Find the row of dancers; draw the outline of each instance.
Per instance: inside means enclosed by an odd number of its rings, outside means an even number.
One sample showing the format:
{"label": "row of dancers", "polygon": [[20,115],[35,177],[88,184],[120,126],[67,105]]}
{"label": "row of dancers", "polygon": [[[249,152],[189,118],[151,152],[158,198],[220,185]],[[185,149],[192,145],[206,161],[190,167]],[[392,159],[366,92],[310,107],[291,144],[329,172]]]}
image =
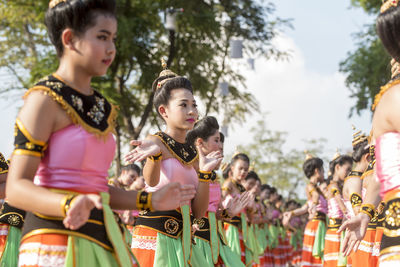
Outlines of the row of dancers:
{"label": "row of dancers", "polygon": [[[329,165],[330,173],[328,181],[324,180],[323,160],[309,155],[303,166],[304,174],[310,181],[306,189],[308,201],[302,206],[288,200],[286,212],[280,212],[282,202],[274,189],[263,185],[255,172],[249,172],[250,160],[243,152],[235,155],[225,170],[223,183],[217,172],[222,162],[224,137],[215,118],[205,117],[198,121],[198,111],[190,80],[171,71],[165,67],[152,85],[154,109],[165,125],[165,130],[131,142],[135,148],[126,155],[125,160],[130,163],[146,161],[141,171],[144,178],[127,191],[122,185],[126,182],[117,180],[108,185],[108,170],[113,159],[116,145],[113,135],[118,109],[90,85],[92,77],[105,75],[116,55],[115,40],[117,31],[116,4],[114,0],[51,0],[45,18],[50,40],[54,44],[59,60],[58,69],[38,82],[25,93],[23,106],[16,119],[14,149],[8,169],[6,160],[2,159],[0,195],[6,193],[0,216],[4,248],[0,259],[2,266],[251,266],[284,266],[288,265],[317,266],[375,265],[390,266],[400,262],[399,229],[400,225],[399,174],[399,144],[400,118],[397,114],[399,85],[400,35],[396,29],[400,16],[400,8],[397,0],[384,1],[377,22],[377,31],[382,43],[392,57],[392,80],[382,88],[375,100],[371,135],[367,136],[358,131],[353,137],[353,156],[336,155]],[[134,227],[129,233],[113,211],[139,210]],[[302,237],[302,227],[305,217],[309,218]]]}

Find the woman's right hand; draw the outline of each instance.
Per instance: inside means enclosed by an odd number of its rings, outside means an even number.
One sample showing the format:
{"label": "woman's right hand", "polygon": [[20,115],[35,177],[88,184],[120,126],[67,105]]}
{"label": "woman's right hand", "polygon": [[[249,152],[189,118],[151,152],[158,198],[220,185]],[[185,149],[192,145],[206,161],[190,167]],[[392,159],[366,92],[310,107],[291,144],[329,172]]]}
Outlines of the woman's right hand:
{"label": "woman's right hand", "polygon": [[196,193],[194,185],[188,185],[190,184],[182,185],[176,182],[174,183],[170,183],[166,185],[157,191],[153,192],[152,199],[152,206],[154,210],[160,211],[164,211],[173,210],[179,207],[189,203],[191,199],[193,199]]}
{"label": "woman's right hand", "polygon": [[125,157],[125,161],[131,163],[135,162],[139,162],[147,158],[147,157],[154,156],[160,153],[161,151],[160,147],[154,142],[150,140],[146,139],[147,140],[134,140],[130,141],[131,146],[136,146],[136,148],[129,152]]}
{"label": "woman's right hand", "polygon": [[65,227],[72,230],[77,230],[86,223],[89,218],[90,213],[93,208],[102,209],[102,204],[100,195],[94,194],[82,194],[75,197],[71,203],[71,205],[66,214],[66,216],[63,221]]}
{"label": "woman's right hand", "polygon": [[345,236],[343,240],[343,246],[342,251],[344,254],[344,256],[349,256],[352,250],[356,251],[360,243],[364,237],[370,220],[369,216],[364,213],[359,213],[358,215],[344,222],[341,226],[338,231],[339,232],[346,230]]}

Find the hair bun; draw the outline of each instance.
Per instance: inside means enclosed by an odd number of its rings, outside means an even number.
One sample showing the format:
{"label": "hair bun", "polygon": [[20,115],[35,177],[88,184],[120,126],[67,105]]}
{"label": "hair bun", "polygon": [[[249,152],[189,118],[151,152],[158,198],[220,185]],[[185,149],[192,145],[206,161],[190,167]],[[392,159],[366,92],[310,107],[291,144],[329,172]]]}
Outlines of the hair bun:
{"label": "hair bun", "polygon": [[163,69],[160,73],[153,86],[154,91],[155,91],[161,88],[166,82],[172,78],[178,77],[178,75],[172,71],[168,69],[167,64],[164,58],[161,59],[161,64]]}

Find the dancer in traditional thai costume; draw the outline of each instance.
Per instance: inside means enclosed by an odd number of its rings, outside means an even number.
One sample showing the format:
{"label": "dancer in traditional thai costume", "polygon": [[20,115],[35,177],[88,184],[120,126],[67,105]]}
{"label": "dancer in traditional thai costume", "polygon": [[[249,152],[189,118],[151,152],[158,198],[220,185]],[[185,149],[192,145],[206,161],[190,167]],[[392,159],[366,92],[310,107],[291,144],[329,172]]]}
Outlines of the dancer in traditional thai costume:
{"label": "dancer in traditional thai costume", "polygon": [[[356,131],[353,135],[352,145],[353,149],[352,157],[355,164],[352,170],[346,178],[344,182],[343,189],[343,197],[347,212],[349,218],[352,218],[359,213],[359,210],[362,203],[362,180],[361,178],[364,172],[367,168],[369,163],[369,150],[368,137],[361,133],[361,131]],[[353,253],[347,257],[348,259],[348,264],[350,264],[354,267],[362,267],[371,266],[369,262],[369,257],[365,257],[365,254],[361,257],[356,256],[358,253]],[[353,127],[354,131],[356,129]],[[362,255],[362,252],[359,254]]]}
{"label": "dancer in traditional thai costume", "polygon": [[[223,205],[225,206],[227,202],[231,201],[232,199],[239,198],[242,194],[246,193],[246,191],[242,184],[244,180],[248,173],[250,160],[249,160],[248,156],[242,153],[237,153],[232,159],[230,163],[230,176],[224,183],[222,189]],[[251,263],[246,262],[245,245],[245,240],[243,239],[247,237],[247,224],[246,211],[244,208],[240,213],[236,214],[232,218],[225,220],[225,225],[227,241],[229,246],[233,251],[235,253],[240,256],[243,263],[247,265]]]}
{"label": "dancer in traditional thai costume", "polygon": [[[7,200],[5,200],[2,205],[0,212],[0,267],[14,267],[18,266],[18,260],[19,248],[21,237],[21,229],[23,225],[25,216],[25,211],[13,207],[8,204]],[[3,200],[5,197],[5,187],[9,168],[8,163],[4,157],[0,152],[0,196]]]}
{"label": "dancer in traditional thai costume", "polygon": [[109,184],[122,189],[129,190],[134,182],[135,182],[137,178],[139,178],[141,171],[139,166],[135,164],[128,164],[130,165],[123,166],[121,169],[121,173],[118,177],[114,178],[110,178],[108,182]]}
{"label": "dancer in traditional thai costume", "polygon": [[192,202],[188,202],[177,210],[172,210],[165,212],[145,212],[140,214],[133,232],[132,247],[134,254],[142,267],[151,266],[189,266],[192,240],[190,213],[197,219],[201,219],[206,213],[209,202],[209,185],[212,177],[211,173],[222,160],[221,151],[214,151],[205,156],[201,149],[196,150],[194,146],[186,141],[187,132],[192,129],[198,117],[197,105],[193,95],[192,85],[188,79],[177,75],[166,68],[167,64],[163,63],[164,69],[153,83],[154,96],[153,103],[158,114],[166,124],[166,130],[147,137],[144,141],[132,141],[131,144],[137,146],[126,158],[130,161],[140,161],[148,157],[142,172],[146,182],[146,192],[152,192],[169,183],[176,182],[183,184],[190,184],[196,187],[197,193]]}
{"label": "dancer in traditional thai costume", "polygon": [[375,170],[376,178],[369,181],[360,214],[344,224],[341,230],[348,229],[346,233],[347,240],[345,250],[348,254],[354,247],[357,248],[361,240],[365,234],[368,223],[375,215],[375,210],[379,202],[379,191],[385,203],[385,219],[379,261],[379,266],[398,266],[400,263],[400,249],[399,234],[400,224],[399,217],[400,195],[399,191],[400,185],[400,173],[399,169],[400,163],[400,152],[399,147],[400,141],[400,119],[398,107],[400,103],[399,97],[400,93],[399,79],[400,69],[399,65],[400,57],[400,35],[398,29],[398,22],[400,18],[400,7],[397,0],[392,1],[384,1],[381,8],[381,12],[376,22],[377,32],[380,39],[383,45],[392,58],[392,80],[380,89],[382,90],[376,95],[373,107],[374,112],[372,130],[373,134],[372,141],[375,145],[375,153],[376,159]]}
{"label": "dancer in traditional thai costume", "polygon": [[318,183],[324,182],[324,176],[323,161],[319,158],[313,157],[307,154],[307,158],[303,165],[303,169],[306,176],[310,181],[306,188],[307,198],[308,199],[307,204],[301,208],[295,210],[284,214],[285,220],[290,220],[292,216],[298,216],[307,213],[309,210],[313,218],[308,221],[304,233],[302,253],[302,261],[301,266],[309,267],[322,266],[322,259],[324,252],[324,241],[326,230],[326,224],[327,202],[324,196],[324,194],[318,186]]}
{"label": "dancer in traditional thai costume", "polygon": [[271,240],[269,236],[270,218],[271,220],[270,215],[272,212],[272,210],[270,210],[270,204],[269,200],[271,195],[271,187],[266,184],[262,184],[261,189],[260,200],[264,207],[265,212],[264,217],[264,222],[265,220],[264,226],[266,242],[266,248],[264,252],[264,266],[267,267],[273,267],[273,258],[272,251],[270,247],[270,244]]}
{"label": "dancer in traditional thai costume", "polygon": [[340,155],[338,152],[330,163],[330,171],[331,173],[330,182],[328,186],[328,227],[325,238],[323,265],[327,267],[346,266],[347,264],[346,257],[341,256],[340,254],[341,234],[337,233],[337,231],[341,225],[344,218],[346,217],[347,211],[342,197],[341,190],[344,180],[350,172],[352,167],[352,158],[347,155]]}
{"label": "dancer in traditional thai costume", "polygon": [[[230,205],[228,209],[223,209],[221,205],[221,186],[216,172],[213,170],[210,184],[209,205],[206,216],[200,219],[194,219],[193,225],[199,229],[195,229],[194,236],[195,245],[192,246],[192,251],[190,261],[193,266],[213,266],[216,264],[223,264],[226,266],[244,266],[239,256],[232,252],[230,248],[224,244],[224,242],[220,237],[218,226],[217,219],[228,218],[230,214],[235,214],[241,210],[240,201],[235,199]],[[219,126],[217,120],[213,117],[209,116],[202,119],[196,123],[194,128],[188,133],[187,138],[188,143],[192,144],[199,148],[206,155],[216,151],[223,153],[223,144],[219,130]]]}
{"label": "dancer in traditional thai costume", "polygon": [[[56,73],[43,78],[25,94],[25,102],[17,117],[15,128],[15,149],[12,156],[6,189],[7,199],[11,205],[29,211],[26,215],[20,249],[19,266],[121,266],[133,266],[135,261],[126,244],[111,209],[145,209],[168,210],[178,207],[181,203],[193,198],[195,192],[193,186],[181,186],[177,183],[169,185],[152,194],[146,194],[123,190],[107,185],[107,172],[114,157],[115,143],[113,135],[116,110],[103,96],[91,87],[91,77],[104,75],[115,57],[115,40],[117,29],[117,21],[115,15],[115,1],[109,0],[61,1],[55,0],[50,2],[45,21],[49,31],[50,39],[55,46],[60,62]],[[177,195],[172,200],[169,195]]]}

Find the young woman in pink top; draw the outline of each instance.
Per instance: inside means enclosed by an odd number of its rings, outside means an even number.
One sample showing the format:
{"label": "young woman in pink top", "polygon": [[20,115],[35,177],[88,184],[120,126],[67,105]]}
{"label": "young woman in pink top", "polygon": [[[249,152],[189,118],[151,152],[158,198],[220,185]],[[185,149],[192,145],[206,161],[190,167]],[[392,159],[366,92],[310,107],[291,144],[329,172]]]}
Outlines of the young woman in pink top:
{"label": "young woman in pink top", "polygon": [[165,62],[164,69],[153,83],[154,97],[153,101],[157,112],[167,125],[165,131],[149,136],[143,141],[131,141],[137,147],[125,157],[129,161],[139,161],[148,158],[143,169],[143,175],[146,182],[146,192],[153,192],[172,182],[194,185],[197,191],[193,200],[186,203],[177,210],[172,210],[164,212],[144,212],[140,214],[133,232],[132,249],[137,259],[142,267],[151,266],[185,266],[190,265],[191,241],[191,226],[190,213],[197,219],[201,219],[205,214],[209,205],[209,185],[212,175],[211,171],[223,161],[221,151],[215,151],[205,156],[201,149],[196,150],[194,146],[186,141],[187,132],[192,129],[198,117],[197,105],[193,95],[192,85],[188,79],[177,75],[166,68]]}
{"label": "young woman in pink top", "polygon": [[[75,264],[82,266],[131,266],[135,264],[129,249],[126,245],[111,209],[144,209],[171,210],[194,196],[193,188],[172,184],[153,194],[144,194],[108,186],[107,181],[108,170],[113,159],[115,150],[114,123],[117,113],[115,107],[90,85],[92,77],[105,75],[115,56],[115,41],[117,30],[117,22],[115,12],[116,3],[112,0],[87,0],[75,1],[51,0],[47,11],[45,20],[50,38],[56,49],[59,60],[59,66],[55,73],[42,79],[25,94],[25,102],[17,117],[15,129],[15,148],[9,173],[6,192],[10,204],[27,211],[20,249],[19,266],[71,266]],[[176,195],[172,200],[169,195]]]}

